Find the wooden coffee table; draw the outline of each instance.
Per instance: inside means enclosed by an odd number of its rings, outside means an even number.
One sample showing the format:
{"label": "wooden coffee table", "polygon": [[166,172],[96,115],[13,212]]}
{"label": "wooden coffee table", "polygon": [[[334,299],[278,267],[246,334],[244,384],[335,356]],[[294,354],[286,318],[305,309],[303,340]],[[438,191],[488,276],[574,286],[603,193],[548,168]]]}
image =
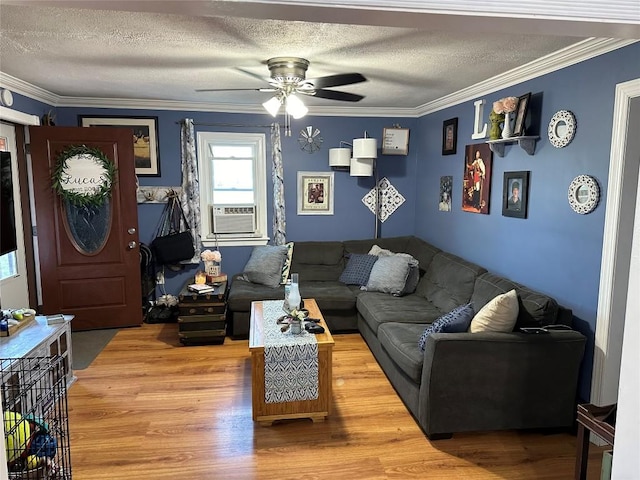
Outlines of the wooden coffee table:
{"label": "wooden coffee table", "polygon": [[316,335],[318,347],[318,379],[319,387],[318,398],[314,400],[297,401],[277,403],[265,403],[265,385],[263,323],[263,305],[261,301],[252,302],[250,324],[249,346],[252,364],[252,402],[253,420],[266,425],[271,425],[273,421],[283,419],[310,418],[315,422],[322,421],[331,413],[332,395],[332,352],[334,341],[330,332],[314,299],[304,299],[304,307],[309,310],[309,317],[321,319],[320,323],[325,329],[324,333]]}

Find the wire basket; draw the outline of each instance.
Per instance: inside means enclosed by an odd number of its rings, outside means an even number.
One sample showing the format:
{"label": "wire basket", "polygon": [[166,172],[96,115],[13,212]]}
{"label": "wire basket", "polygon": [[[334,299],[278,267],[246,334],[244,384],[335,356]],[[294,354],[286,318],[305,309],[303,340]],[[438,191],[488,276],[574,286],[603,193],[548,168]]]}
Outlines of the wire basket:
{"label": "wire basket", "polygon": [[68,429],[68,412],[64,358],[59,356],[10,359],[0,359],[0,393],[2,400],[8,475],[10,480],[71,480],[70,447]]}

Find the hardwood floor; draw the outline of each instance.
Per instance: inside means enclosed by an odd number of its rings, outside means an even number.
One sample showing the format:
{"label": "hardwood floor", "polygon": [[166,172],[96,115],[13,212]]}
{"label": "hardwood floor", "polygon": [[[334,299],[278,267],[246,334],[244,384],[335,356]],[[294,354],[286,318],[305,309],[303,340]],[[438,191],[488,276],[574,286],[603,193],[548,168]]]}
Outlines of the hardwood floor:
{"label": "hardwood floor", "polygon": [[[575,458],[575,436],[564,434],[545,435],[535,432],[502,432],[455,434],[453,439],[431,442],[425,437],[392,388],[359,334],[335,335],[333,382],[334,411],[324,423],[314,423],[305,419],[279,422],[268,428],[254,424],[251,413],[249,341],[226,340],[224,345],[185,347],[178,344],[177,324],[145,325],[141,327],[121,330],[87,370],[75,371],[78,379],[70,389],[68,397],[73,480],[128,479],[164,480],[247,479],[452,479],[564,480],[573,478]],[[599,479],[603,448],[591,447],[588,479]]]}

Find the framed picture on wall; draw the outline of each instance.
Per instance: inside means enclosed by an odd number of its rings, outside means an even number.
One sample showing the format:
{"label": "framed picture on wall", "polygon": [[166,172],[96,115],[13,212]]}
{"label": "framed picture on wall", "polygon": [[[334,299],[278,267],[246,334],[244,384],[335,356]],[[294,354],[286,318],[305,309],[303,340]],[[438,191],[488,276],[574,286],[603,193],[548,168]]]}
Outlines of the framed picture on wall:
{"label": "framed picture on wall", "polygon": [[334,180],[334,172],[305,172],[299,171],[297,179],[298,196],[297,201],[297,215],[333,215],[334,211],[334,194],[333,190]]}
{"label": "framed picture on wall", "polygon": [[528,108],[531,95],[531,92],[527,93],[527,94],[520,96],[516,110],[516,116],[514,125],[513,136],[521,136],[525,135],[525,125]]}
{"label": "framed picture on wall", "polygon": [[503,186],[502,215],[505,216],[520,218],[527,218],[529,177],[530,171],[518,171],[516,172],[505,172],[504,177]]}
{"label": "framed picture on wall", "polygon": [[135,163],[135,173],[139,176],[160,176],[160,167],[158,143],[158,117],[132,117],[110,116],[78,116],[78,122],[79,126],[88,127],[124,127],[133,129],[133,139]]}
{"label": "framed picture on wall", "polygon": [[456,153],[457,139],[458,117],[443,121],[443,123],[442,155],[450,155]]}
{"label": "framed picture on wall", "polygon": [[492,168],[492,152],[487,143],[478,144],[466,145],[465,150],[465,159],[463,179],[463,186],[462,210],[468,212],[484,214],[489,214],[489,206]]}

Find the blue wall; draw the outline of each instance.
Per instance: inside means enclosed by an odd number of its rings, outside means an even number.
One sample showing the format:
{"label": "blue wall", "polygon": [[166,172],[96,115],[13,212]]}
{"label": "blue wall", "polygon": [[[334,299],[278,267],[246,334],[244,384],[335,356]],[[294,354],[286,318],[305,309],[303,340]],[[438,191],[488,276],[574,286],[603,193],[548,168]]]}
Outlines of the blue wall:
{"label": "blue wall", "polygon": [[[287,230],[287,239],[295,241],[318,239],[357,239],[374,237],[374,217],[360,200],[374,185],[374,178],[350,177],[348,172],[336,171],[334,175],[334,216],[297,216],[297,171],[329,172],[328,149],[339,146],[341,140],[351,143],[354,137],[362,137],[365,131],[372,137],[380,139],[384,128],[397,123],[412,130],[417,123],[416,119],[357,118],[308,116],[293,123],[291,137],[281,136],[285,178],[285,194]],[[197,125],[201,124],[268,125],[273,119],[269,115],[120,109],[58,108],[56,121],[59,126],[78,125],[78,116],[105,115],[142,116],[157,116],[161,169],[161,177],[139,177],[141,185],[178,186],[181,182],[180,149],[180,130],[178,122],[186,117],[195,119],[196,131],[264,132],[267,139],[267,177],[271,178],[271,153],[269,128],[246,128]],[[411,143],[409,156],[381,156],[377,162],[380,178],[386,176],[407,200],[381,227],[381,236],[412,234],[414,229],[414,204],[417,149]],[[163,206],[158,204],[140,204],[138,208],[140,240],[148,245],[153,238]],[[251,252],[250,247],[222,247],[223,271],[229,275],[241,272]],[[311,154],[302,151],[298,142],[298,132],[308,124],[320,129],[323,142],[321,149]],[[197,265],[179,272],[165,271],[167,293],[177,294],[184,282],[194,275]],[[268,181],[268,213],[272,212],[272,186]],[[267,224],[271,232],[271,216]],[[277,121],[282,122],[283,118],[278,116]]]}
{"label": "blue wall", "polygon": [[[616,84],[640,77],[640,43],[616,51],[483,97],[486,118],[494,101],[505,96],[518,96],[532,91],[532,107],[538,106],[539,116],[529,130],[541,133],[534,155],[530,156],[516,145],[506,146],[504,158],[494,155],[489,216],[461,211],[465,145],[482,142],[472,139],[474,110],[472,101],[420,118],[418,123],[419,139],[418,185],[416,200],[416,234],[439,247],[479,264],[494,272],[551,295],[574,312],[576,325],[589,339],[580,391],[582,399],[589,399],[591,369],[598,295],[615,89]],[[502,216],[501,209],[504,171],[530,171],[528,219],[521,219]],[[570,208],[567,198],[568,185],[579,173],[596,177],[601,190],[601,202],[590,215],[578,215]],[[545,131],[553,113],[562,109],[573,111],[577,121],[577,130],[573,141],[563,149],[552,147]],[[453,117],[459,117],[457,155],[441,156],[442,121]],[[447,213],[438,211],[438,189],[440,176],[453,175],[453,210]]]}
{"label": "blue wall", "polygon": [[[494,154],[489,216],[461,211],[462,181],[465,145],[482,142],[471,138],[474,116],[472,101],[415,119],[383,118],[308,117],[293,124],[293,137],[282,137],[287,211],[287,237],[291,240],[368,238],[374,235],[374,218],[360,200],[373,185],[373,179],[351,177],[345,172],[335,172],[335,203],[333,216],[296,216],[296,171],[328,171],[328,149],[361,136],[365,130],[373,137],[381,139],[383,128],[398,123],[411,129],[409,156],[381,156],[378,161],[380,177],[386,176],[407,200],[381,227],[381,236],[415,234],[442,248],[483,266],[494,272],[549,294],[574,311],[576,326],[589,338],[579,393],[582,399],[589,398],[594,333],[595,329],[615,86],[619,83],[640,77],[640,43],[624,48],[485,96],[485,119],[489,114],[492,103],[499,98],[532,92],[529,133],[540,133],[534,156],[529,156],[516,145],[507,146],[504,159]],[[272,119],[267,115],[108,109],[57,108],[57,125],[77,125],[77,115],[98,115],[157,116],[159,120],[159,138],[161,177],[140,177],[141,185],[180,185],[179,120],[189,117],[200,123],[268,124]],[[528,219],[520,219],[501,216],[502,181],[504,172],[530,170]],[[599,181],[602,201],[590,215],[579,215],[570,210],[566,192],[572,179],[579,174],[592,175]],[[577,133],[572,143],[563,149],[556,149],[548,141],[546,129],[551,116],[560,109],[572,110],[577,120]],[[152,240],[162,205],[141,204],[139,208],[140,239],[147,244]],[[441,156],[442,121],[454,117],[459,118],[457,155]],[[297,140],[299,130],[308,125],[319,128],[324,139],[321,151],[310,155],[300,150]],[[230,275],[242,270],[251,250],[247,247],[226,247],[222,250],[224,271]],[[439,179],[446,175],[454,176],[453,212],[438,211]],[[41,116],[50,109],[47,105],[16,95],[15,109]],[[167,272],[167,292],[175,294],[185,280],[194,273],[195,267],[180,272]],[[264,132],[268,136],[268,129],[228,128],[198,126],[197,131],[219,131]],[[270,188],[268,194],[269,212],[272,206]],[[271,171],[269,149],[268,176]]]}

